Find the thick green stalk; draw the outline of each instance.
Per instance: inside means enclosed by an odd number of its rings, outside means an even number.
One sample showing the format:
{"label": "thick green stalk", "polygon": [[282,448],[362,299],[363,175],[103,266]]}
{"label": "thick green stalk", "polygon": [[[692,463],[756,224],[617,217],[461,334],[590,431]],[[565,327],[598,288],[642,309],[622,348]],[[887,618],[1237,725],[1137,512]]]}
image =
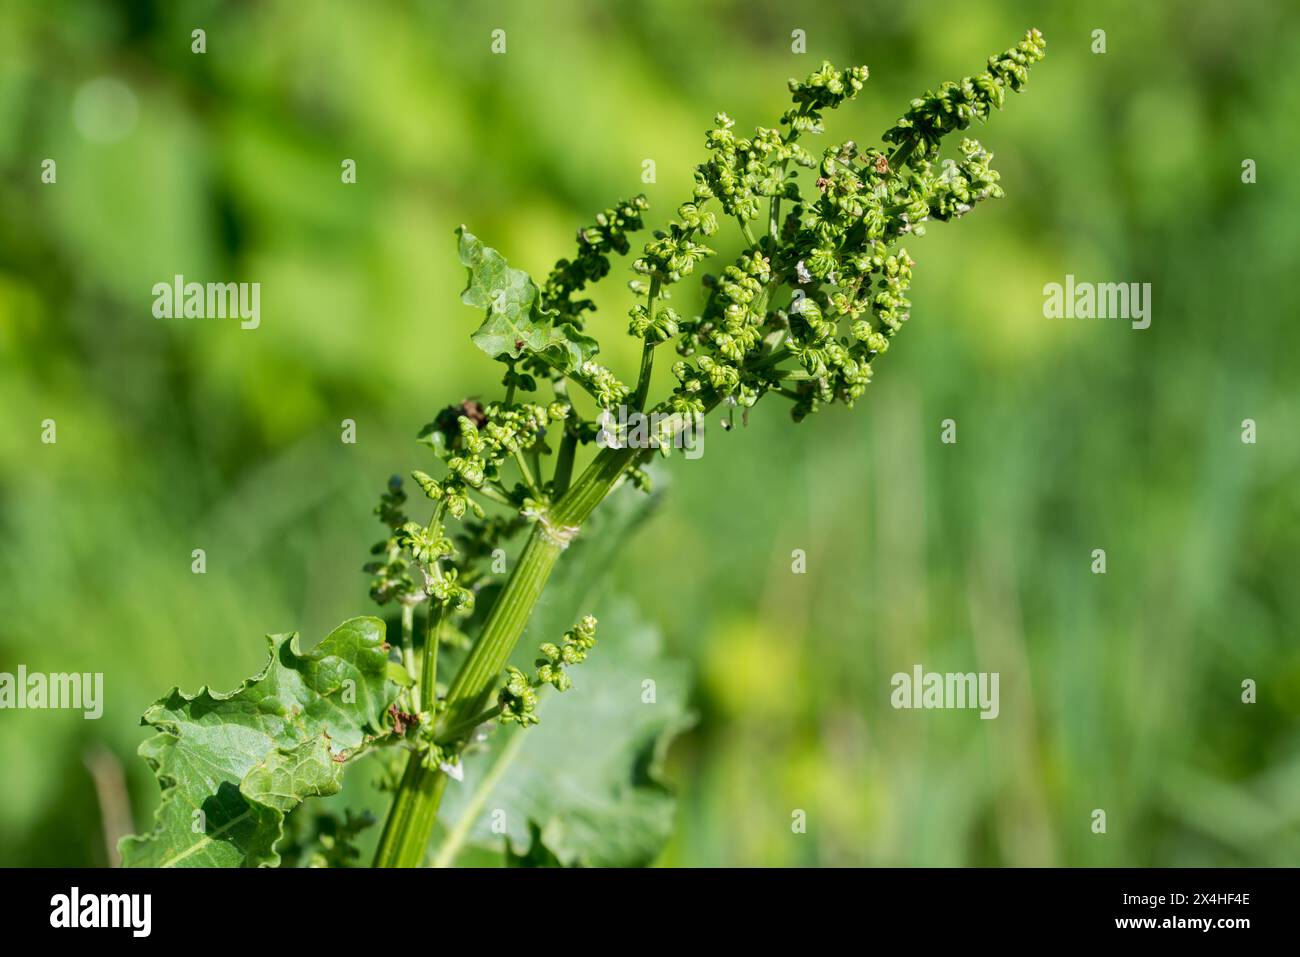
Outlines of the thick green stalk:
{"label": "thick green stalk", "polygon": [[387,818],[374,861],[374,867],[416,867],[423,863],[426,846],[433,828],[443,791],[447,785],[447,776],[443,773],[426,769],[421,765],[421,754],[412,753]]}
{"label": "thick green stalk", "polygon": [[[603,449],[569,489],[567,493],[539,519],[470,652],[451,685],[440,724],[443,728],[457,728],[484,710],[496,686],[497,680],[527,623],[558,558],[592,512],[636,458],[637,449]],[[385,825],[374,862],[378,867],[414,867],[422,865],[448,775],[443,772],[423,767],[420,754],[412,753]]]}
{"label": "thick green stalk", "polygon": [[476,786],[460,818],[450,830],[434,858],[432,866],[436,868],[448,867],[453,863],[493,790],[510,766],[525,739],[526,731],[517,727],[508,731],[511,737],[501,749],[490,767]]}
{"label": "thick green stalk", "polygon": [[444,713],[439,723],[442,728],[456,727],[486,709],[497,679],[526,624],[557,560],[567,544],[566,540],[553,532],[544,516],[535,526],[503,590],[493,605],[480,635],[449,689]]}
{"label": "thick green stalk", "polygon": [[635,459],[639,450],[632,448],[606,448],[601,451],[565,494],[549,511],[550,525],[562,528],[578,529]]}

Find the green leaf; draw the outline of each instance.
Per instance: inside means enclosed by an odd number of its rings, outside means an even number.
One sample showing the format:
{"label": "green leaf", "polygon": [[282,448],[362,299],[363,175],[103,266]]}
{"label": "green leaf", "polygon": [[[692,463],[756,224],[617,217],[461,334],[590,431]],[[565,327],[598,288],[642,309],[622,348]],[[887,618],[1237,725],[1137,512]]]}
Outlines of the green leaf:
{"label": "green leaf", "polygon": [[573,371],[599,351],[596,340],[579,332],[570,324],[554,325],[552,319],[558,313],[541,310],[539,289],[525,271],[512,268],[498,251],[485,245],[462,225],[457,229],[460,262],[468,268],[468,284],[461,297],[463,303],[485,310],[487,318],[470,337],[479,348],[493,358],[517,359],[526,354],[540,357],[562,372]]}
{"label": "green leaf", "polygon": [[553,336],[550,344],[543,357],[554,367],[563,372],[571,372],[576,370],[586,361],[594,357],[600,351],[597,340],[580,332],[570,323],[552,327]]}
{"label": "green leaf", "polygon": [[387,663],[387,677],[402,688],[411,687],[415,682],[411,675],[401,663],[389,660]]}
{"label": "green leaf", "polygon": [[340,789],[345,760],[376,737],[387,734],[383,717],[400,690],[390,679],[383,621],[361,616],[342,623],[306,655],[299,652],[297,634],[268,636],[271,658],[264,670],[227,695],[204,689],[191,698],[174,689],[147,710],[141,722],[160,731],[141,745],[139,752],[157,775],[163,793],[152,834],[125,837],[119,845],[125,866],[251,866],[279,864],[277,848],[286,814],[308,797],[332,794]]}

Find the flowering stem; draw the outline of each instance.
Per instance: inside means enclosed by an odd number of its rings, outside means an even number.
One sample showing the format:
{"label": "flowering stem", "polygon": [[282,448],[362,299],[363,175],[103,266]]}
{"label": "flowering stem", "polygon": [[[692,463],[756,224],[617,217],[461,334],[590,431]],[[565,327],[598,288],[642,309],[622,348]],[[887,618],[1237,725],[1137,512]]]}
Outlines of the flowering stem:
{"label": "flowering stem", "polygon": [[497,485],[485,482],[475,490],[488,499],[498,504],[513,508],[516,506],[507,495]]}
{"label": "flowering stem", "polygon": [[[460,734],[477,726],[476,718],[484,712],[501,672],[526,625],[557,560],[587,518],[635,460],[638,449],[603,449],[563,496],[538,520],[504,587],[494,603],[481,632],[449,688],[441,725]],[[424,767],[421,754],[412,753],[385,825],[375,857],[375,867],[413,867],[422,865],[448,776],[442,771]]]}
{"label": "flowering stem", "polygon": [[[716,315],[708,313],[685,327],[704,353],[663,407],[684,404],[704,415],[725,400],[735,407],[741,385],[749,407],[758,395],[773,392],[796,401],[796,421],[833,399],[849,403],[866,387],[864,369],[906,318],[912,262],[904,250],[878,252],[932,217],[942,222],[965,214],[976,200],[1002,195],[986,151],[972,140],[962,140],[963,162],[943,177],[897,175],[904,164],[920,171],[937,157],[941,139],[982,119],[1025,83],[1028,67],[1042,59],[1046,46],[1041,33],[1032,29],[1018,45],[989,60],[987,70],[919,97],[883,138],[893,151],[860,153],[850,140],[827,155],[840,161],[823,163],[816,217],[789,220],[790,236],[782,243],[781,195],[803,204],[796,183],[785,182],[786,163],[815,166],[811,155],[792,146],[800,131],[821,132],[821,113],[855,97],[868,75],[865,66],[836,71],[828,62],[805,82],[790,82],[796,110],[783,118],[789,129],[781,146],[734,137],[730,117],[719,113],[693,203],[684,204],[670,230],[657,232],[633,268],[652,277],[645,314],[634,308],[632,334],[645,333],[639,378],[630,394],[637,411],[645,411],[653,365],[652,340],[665,341],[680,330],[656,323],[655,309],[664,284],[677,281],[713,252],[697,240],[716,231],[715,213],[701,211],[701,203],[715,198],[737,220],[749,246],[708,306],[743,334],[712,337]],[[535,493],[525,514],[537,515],[533,530],[448,692],[437,726],[448,731],[436,751],[412,754],[381,837],[376,863],[382,867],[422,864],[448,775],[429,759],[454,761],[464,739],[488,712],[494,689],[560,555],[606,495],[649,449],[607,448],[570,484],[574,450],[566,435],[552,488],[553,505]],[[627,251],[623,233],[639,226],[644,197],[610,212],[580,234],[581,266],[562,261],[545,284],[547,305],[573,320],[590,304],[571,301],[570,295],[607,270],[609,250]],[[768,303],[789,278],[781,257],[815,247],[822,252],[815,270],[796,270],[801,286],[822,294],[817,311],[832,307],[820,322],[789,323],[773,337],[766,328]],[[594,396],[601,407],[611,404],[610,373],[589,360],[575,361],[568,349],[529,350],[530,364],[545,365]],[[465,302],[495,303],[495,284],[483,261],[505,266],[501,256],[461,229],[462,259],[472,275]],[[475,339],[495,358],[508,342],[492,306]],[[766,245],[757,241],[748,219],[758,216],[745,194],[770,195]],[[834,336],[842,315],[858,316],[869,309],[872,315],[850,342]],[[460,821],[437,860],[448,864],[472,823]],[[496,466],[507,457],[500,442],[482,440]],[[526,459],[515,455],[531,492],[539,488]],[[565,325],[529,318],[549,336]],[[816,376],[821,389],[789,388]],[[776,370],[788,358],[797,358],[802,369]],[[506,406],[513,402],[515,378],[512,365]],[[463,415],[459,420],[466,435],[475,426]],[[512,356],[521,354],[523,339],[516,339]],[[841,287],[836,296],[825,292],[823,285]],[[856,156],[874,161],[858,169]],[[542,295],[528,280],[529,297]]]}
{"label": "flowering stem", "polygon": [[522,451],[516,450],[513,455],[522,477],[523,482],[528,491],[536,500],[542,497],[532,470],[529,465]]}
{"label": "flowering stem", "polygon": [[[769,211],[768,234],[773,244],[778,244],[780,239],[780,219],[781,193],[772,194],[769,204]],[[791,119],[789,129],[783,137],[783,143],[789,145],[798,139],[799,133],[794,122],[799,118],[807,115],[807,105],[799,108]],[[780,177],[784,179],[789,160],[781,160],[777,168]]]}
{"label": "flowering stem", "polygon": [[896,170],[901,166],[906,163],[917,146],[919,141],[915,138],[910,138],[900,145],[889,155],[888,160],[889,167]]}
{"label": "flowering stem", "polygon": [[[655,343],[648,335],[643,346],[638,380],[633,400],[633,408],[638,411],[643,411],[647,399],[653,367],[654,349]],[[653,329],[655,307],[660,291],[660,280],[658,276],[651,277],[648,297],[647,316],[650,328]]]}
{"label": "flowering stem", "polygon": [[751,228],[746,220],[742,218],[738,218],[738,220],[742,233],[752,249],[758,249],[758,243],[752,232]]}
{"label": "flowering stem", "polygon": [[646,401],[653,367],[654,343],[648,338],[643,345],[638,383],[633,399],[632,408],[638,411],[642,410]]}

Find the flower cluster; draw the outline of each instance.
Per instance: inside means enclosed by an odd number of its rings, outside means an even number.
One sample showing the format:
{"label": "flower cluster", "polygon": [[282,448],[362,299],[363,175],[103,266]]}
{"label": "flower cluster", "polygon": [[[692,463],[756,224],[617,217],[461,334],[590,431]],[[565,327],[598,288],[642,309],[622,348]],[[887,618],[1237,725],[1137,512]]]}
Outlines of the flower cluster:
{"label": "flower cluster", "polygon": [[538,682],[550,684],[561,693],[571,687],[571,680],[565,670],[566,666],[578,664],[584,661],[588,652],[596,645],[595,632],[597,621],[592,615],[586,615],[573,629],[566,633],[560,646],[550,643],[544,643],[539,648],[540,658],[536,661]]}
{"label": "flower cluster", "polygon": [[[408,499],[400,476],[391,477],[375,511],[391,533],[370,549],[375,559],[362,566],[372,576],[370,595],[380,606],[394,601],[409,607],[430,600],[444,611],[468,615],[474,608],[475,585],[482,575],[482,566],[498,547],[527,524],[525,513],[538,506],[534,497],[542,492],[518,483],[508,491],[500,482],[504,464],[542,441],[548,425],[566,420],[572,408],[564,401],[545,406],[527,403],[483,405],[469,401],[446,409],[420,432],[422,442],[432,448],[445,465],[448,473],[439,480],[418,469],[410,474],[434,507],[433,516],[426,525],[409,519],[404,507]],[[515,515],[488,517],[475,494],[518,508]],[[478,518],[465,523],[454,541],[445,529],[444,516],[464,518],[467,511]]]}
{"label": "flower cluster", "polygon": [[932,161],[938,154],[941,140],[951,132],[968,128],[975,119],[986,120],[992,109],[1002,107],[1008,90],[1019,92],[1028,80],[1028,67],[1044,58],[1047,43],[1039,30],[1031,29],[1017,46],[989,59],[988,69],[972,77],[966,77],[958,82],[945,82],[938,89],[912,101],[910,108],[884,136],[885,142],[895,144],[901,153]]}
{"label": "flower cluster", "polygon": [[603,408],[614,406],[623,401],[630,392],[629,387],[623,383],[608,369],[592,361],[587,361],[575,372],[575,377]]}
{"label": "flower cluster", "polygon": [[[599,348],[597,341],[583,334],[584,314],[595,310],[592,299],[573,297],[609,274],[611,254],[627,255],[631,248],[629,235],[643,229],[643,215],[650,206],[645,195],[637,195],[597,214],[594,223],[577,230],[578,252],[574,258],[559,258],[539,290],[532,286],[536,299],[536,320],[562,333],[559,338],[567,343],[558,352],[529,350],[517,358],[508,358],[503,384],[512,398],[516,390],[537,391],[539,381],[549,382],[558,397],[565,397],[570,380],[590,394],[603,408],[622,402],[631,391],[613,372],[593,359]],[[567,429],[576,433],[579,423],[571,421]],[[524,345],[521,338],[515,349]]]}
{"label": "flower cluster", "polygon": [[629,335],[657,344],[667,341],[678,334],[682,317],[671,307],[660,308],[652,314],[650,307],[645,304],[638,304],[629,311]]}
{"label": "flower cluster", "polygon": [[960,162],[949,159],[943,162],[941,171],[936,175],[928,161],[914,162],[917,177],[924,183],[923,191],[928,198],[929,215],[938,221],[947,221],[961,216],[970,211],[976,203],[989,198],[1000,198],[1004,193],[998,184],[999,174],[989,166],[993,155],[983,148],[979,142],[965,137],[960,146],[962,158]]}
{"label": "flower cluster", "polygon": [[534,490],[522,486],[508,491],[502,484],[502,467],[508,461],[541,441],[549,424],[562,422],[570,414],[571,406],[566,402],[556,401],[547,406],[531,403],[491,403],[485,406],[470,401],[447,409],[421,431],[421,438],[444,461],[449,473],[443,480],[436,480],[423,473],[414,475],[427,497],[442,504],[453,517],[460,518],[468,509],[481,518],[485,515],[482,506],[472,495],[477,492],[522,504],[525,497]]}
{"label": "flower cluster", "polygon": [[498,694],[498,704],[500,708],[498,719],[503,724],[515,723],[524,728],[537,724],[540,720],[536,713],[538,698],[534,684],[525,673],[511,665],[506,672],[506,678]]}
{"label": "flower cluster", "polygon": [[414,748],[421,757],[421,763],[426,769],[446,771],[459,778],[463,773],[458,769],[459,761],[459,753],[456,748],[436,741],[433,736],[433,726],[431,722],[425,722],[419,726],[414,742]]}
{"label": "flower cluster", "polygon": [[[988,152],[975,140],[962,140],[959,159],[936,163],[941,138],[1001,105],[1007,89],[1020,90],[1030,65],[1043,57],[1045,43],[1038,31],[1030,31],[1018,46],[990,60],[989,70],[915,102],[912,109],[884,138],[897,147],[892,154],[848,141],[828,147],[816,165],[794,141],[798,133],[822,131],[822,112],[855,97],[867,76],[865,68],[838,70],[827,64],[806,80],[790,82],[794,105],[782,118],[788,129],[785,138],[761,127],[751,140],[735,137],[730,119],[721,113],[706,138],[712,158],[699,168],[695,199],[716,198],[726,213],[744,222],[757,217],[760,196],[770,203],[770,230],[759,241],[746,231],[749,248],[717,278],[705,277],[709,295],[701,316],[688,320],[672,317],[681,332],[677,350],[689,360],[673,367],[679,385],[666,405],[674,411],[704,411],[723,401],[747,408],[768,392],[791,399],[796,422],[829,402],[854,403],[871,379],[871,363],[907,319],[913,260],[897,243],[903,236],[922,236],[928,219],[947,221],[964,215],[982,200],[1003,195]],[[784,170],[790,160],[817,167],[816,193],[806,198]],[[634,332],[649,330],[648,316],[634,312]],[[777,221],[780,200],[793,201],[783,220]],[[790,290],[786,307],[776,307],[781,287]]]}
{"label": "flower cluster", "polygon": [[[702,211],[695,202],[682,204],[677,210],[678,218],[670,222],[666,230],[656,230],[651,241],[646,244],[641,257],[634,261],[633,270],[665,285],[675,283],[693,272],[695,266],[714,253],[712,249],[697,241],[697,237],[709,237],[717,231],[716,216],[710,212]],[[697,183],[696,194],[698,200],[707,200],[712,194],[702,183]],[[640,285],[633,285],[634,291],[641,291]]]}
{"label": "flower cluster", "polygon": [[[794,187],[794,182],[785,178],[784,171],[788,162],[793,160],[799,165],[811,167],[813,162],[806,150],[777,130],[759,127],[752,138],[737,137],[733,132],[734,122],[725,112],[715,115],[714,126],[706,136],[706,144],[711,154],[709,160],[699,166],[697,176],[712,198],[718,201],[726,215],[745,221],[756,219],[761,212],[761,199],[787,195]],[[704,191],[697,189],[697,200]]]}
{"label": "flower cluster", "polygon": [[627,235],[643,228],[642,214],[650,207],[645,195],[638,195],[598,214],[595,223],[577,230],[578,254],[573,260],[562,259],[557,262],[541,289],[543,309],[557,314],[556,323],[571,323],[581,330],[583,312],[595,310],[595,304],[589,299],[572,300],[573,294],[582,291],[588,283],[594,283],[605,277],[610,271],[609,253],[626,255],[631,247]]}
{"label": "flower cluster", "polygon": [[748,372],[744,365],[744,358],[759,348],[768,329],[766,310],[768,285],[772,278],[770,259],[755,248],[742,254],[735,263],[726,267],[720,277],[710,277],[708,285],[710,292],[703,314],[697,319],[684,325],[684,334],[678,344],[678,354],[688,357],[700,354],[696,362],[678,362],[672,371],[680,383],[673,411],[681,413],[703,412],[704,406],[699,397],[705,386],[715,394],[731,397],[747,408],[756,402],[766,381]]}
{"label": "flower cluster", "polygon": [[582,663],[596,643],[595,635],[597,620],[588,614],[571,630],[565,634],[561,644],[545,643],[539,647],[539,657],[535,662],[536,672],[532,680],[518,668],[507,667],[505,680],[498,694],[498,720],[502,723],[515,723],[525,728],[540,722],[536,712],[538,700],[537,689],[548,684],[560,692],[568,690],[573,684],[566,667]]}
{"label": "flower cluster", "polygon": [[795,108],[782,116],[782,122],[796,132],[821,132],[821,111],[828,109],[833,109],[856,96],[863,88],[869,74],[867,66],[854,66],[841,71],[837,70],[828,62],[823,62],[820,69],[802,81],[791,79],[788,85]]}
{"label": "flower cluster", "polygon": [[395,475],[388,480],[387,487],[374,511],[389,529],[391,534],[371,547],[371,552],[377,559],[364,565],[363,570],[372,575],[370,594],[373,600],[381,606],[393,601],[405,602],[423,599],[423,594],[416,598],[417,587],[410,573],[410,562],[401,541],[401,530],[409,520],[402,507],[406,501],[402,478]]}

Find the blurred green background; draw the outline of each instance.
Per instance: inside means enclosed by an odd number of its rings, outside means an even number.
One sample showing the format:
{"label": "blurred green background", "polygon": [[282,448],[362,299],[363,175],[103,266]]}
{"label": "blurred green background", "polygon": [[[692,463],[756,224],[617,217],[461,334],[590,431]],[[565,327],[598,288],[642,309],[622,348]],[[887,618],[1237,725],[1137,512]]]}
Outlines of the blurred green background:
{"label": "blurred green background", "polygon": [[[747,429],[711,430],[703,459],[676,463],[665,504],[609,571],[695,672],[696,727],[671,749],[668,773],[680,797],[677,834],[660,859],[666,865],[1275,865],[1300,863],[1300,591],[1294,586],[1300,542],[1300,333],[1294,265],[1300,255],[1300,16],[1290,3],[1096,3],[1090,11],[1016,4],[703,2],[587,3],[49,3],[0,6],[0,671],[105,671],[104,719],[57,711],[0,712],[0,865],[104,864],[106,831],[89,766],[112,794],[121,768],[135,825],[148,825],[158,786],[137,756],[139,713],[171,686],[231,688],[264,663],[263,633],[299,629],[309,645],[341,619],[371,610],[360,565],[379,530],[370,510],[386,476],[424,462],[413,435],[441,406],[470,394],[492,397],[500,372],[472,347],[452,231],[462,222],[536,276],[572,248],[574,229],[618,197],[646,191],[657,227],[687,195],[712,114],[725,108],[743,129],[776,120],[788,79],[829,60],[871,66],[864,95],[831,117],[829,138],[874,143],[916,93],[971,72],[1037,25],[1050,44],[1027,89],[977,135],[996,155],[1008,197],[908,245],[918,264],[911,321],[857,410],[830,409],[795,428],[781,402],[759,405]],[[262,283],[262,328],[151,317],[151,285],[174,276]],[[1000,671],[1002,716],[892,710],[889,677],[918,663],[934,671]],[[1041,287],[1069,273],[1083,280],[1152,282],[1153,325],[1044,319]],[[608,364],[631,379],[639,346],[625,334],[624,262],[598,293]],[[958,421],[958,445],[939,443],[941,419]],[[1107,549],[1108,574],[1090,573],[1092,549]],[[357,421],[358,444],[339,443],[342,419]],[[208,573],[191,574],[191,549],[206,548]],[[790,574],[793,548],[807,550],[808,574]],[[57,185],[40,183],[42,159],[57,160]],[[1258,681],[1258,704],[1240,702],[1242,679]],[[791,810],[807,811],[808,834],[791,834]],[[189,52],[194,27],[207,30],[207,54]],[[342,159],[357,161],[357,184],[340,184]],[[1241,443],[1242,419],[1258,422],[1258,444]],[[57,420],[58,444],[40,444],[45,418]],[[1092,809],[1106,809],[1108,833],[1091,833]],[[1244,158],[1258,162],[1258,184],[1241,183]],[[807,54],[791,53],[791,30],[806,30]],[[489,52],[495,28],[507,31],[507,54]],[[1093,29],[1107,31],[1107,53],[1091,53]],[[643,159],[657,163],[657,182],[641,184]]]}

